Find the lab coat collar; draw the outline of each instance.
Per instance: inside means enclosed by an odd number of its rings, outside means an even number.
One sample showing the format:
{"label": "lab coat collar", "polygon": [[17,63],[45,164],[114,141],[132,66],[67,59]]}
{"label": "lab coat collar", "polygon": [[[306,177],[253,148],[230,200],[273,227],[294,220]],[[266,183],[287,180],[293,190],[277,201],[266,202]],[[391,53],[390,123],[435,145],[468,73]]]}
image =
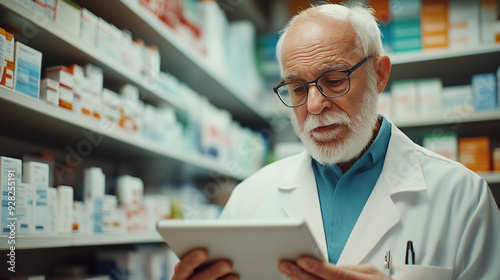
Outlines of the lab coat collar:
{"label": "lab coat collar", "polygon": [[306,152],[297,155],[299,163],[296,170],[290,170],[290,174],[295,174],[291,176],[285,176],[278,188],[284,193],[288,193],[289,197],[285,202],[283,206],[284,212],[290,217],[300,217],[307,221],[309,227],[320,248],[318,248],[325,259],[328,259],[327,255],[326,242],[324,231],[315,178],[311,163],[311,156]]}
{"label": "lab coat collar", "polygon": [[[422,191],[427,189],[419,161],[417,149],[413,142],[392,123],[391,136],[384,164],[381,174],[348,240],[340,257],[338,264],[359,264],[373,249],[384,235],[400,221],[401,216],[391,196],[397,193]],[[290,217],[301,217],[306,220],[317,241],[323,256],[327,259],[327,248],[315,179],[311,164],[311,157],[307,152],[303,152],[294,159],[301,164],[294,165],[298,168],[289,171],[292,176],[285,176],[277,187],[283,192],[289,195],[283,206],[284,212]]]}
{"label": "lab coat collar", "polygon": [[418,154],[417,147],[411,140],[392,124],[392,133],[382,172],[347,242],[338,264],[357,264],[362,263],[363,259],[370,253],[387,232],[391,230],[401,219],[401,215],[394,202],[393,195],[398,193],[423,191],[427,189],[424,177],[422,171]]}

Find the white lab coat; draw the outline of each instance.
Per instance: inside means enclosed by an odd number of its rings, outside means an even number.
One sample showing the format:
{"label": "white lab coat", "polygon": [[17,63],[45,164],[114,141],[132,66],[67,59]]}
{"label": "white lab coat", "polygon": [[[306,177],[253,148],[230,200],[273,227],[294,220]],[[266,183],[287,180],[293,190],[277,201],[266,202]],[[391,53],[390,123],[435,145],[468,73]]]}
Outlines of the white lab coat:
{"label": "white lab coat", "polygon": [[[384,271],[384,259],[386,250],[390,250],[393,278],[406,280],[459,279],[500,279],[500,214],[487,184],[483,179],[460,164],[442,157],[415,144],[392,124],[392,133],[382,172],[341,254],[338,264],[358,264],[369,263]],[[309,154],[304,152],[268,165],[237,186],[233,192],[220,218],[256,218],[303,217],[308,223],[325,257],[327,250],[316,185]],[[415,266],[404,265],[407,240],[413,240],[415,252]]]}

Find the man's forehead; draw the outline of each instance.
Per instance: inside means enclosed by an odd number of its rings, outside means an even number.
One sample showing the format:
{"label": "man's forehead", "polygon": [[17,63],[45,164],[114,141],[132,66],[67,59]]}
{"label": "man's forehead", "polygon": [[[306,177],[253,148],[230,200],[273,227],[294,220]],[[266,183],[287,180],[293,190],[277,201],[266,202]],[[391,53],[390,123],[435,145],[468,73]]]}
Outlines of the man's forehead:
{"label": "man's forehead", "polygon": [[296,45],[305,45],[313,43],[318,43],[327,42],[332,43],[350,41],[354,38],[355,33],[351,23],[346,20],[340,20],[325,16],[320,16],[313,18],[304,16],[296,19],[289,28],[285,37],[283,45],[284,47],[288,46],[293,47]]}

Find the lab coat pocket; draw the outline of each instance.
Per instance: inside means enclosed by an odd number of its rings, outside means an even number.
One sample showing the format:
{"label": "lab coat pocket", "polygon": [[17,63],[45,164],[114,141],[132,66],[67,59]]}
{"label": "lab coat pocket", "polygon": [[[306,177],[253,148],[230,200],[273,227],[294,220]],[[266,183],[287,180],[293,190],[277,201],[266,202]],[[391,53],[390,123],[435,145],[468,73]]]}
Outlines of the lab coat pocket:
{"label": "lab coat pocket", "polygon": [[392,275],[393,279],[398,280],[420,280],[424,279],[429,280],[452,280],[453,269],[449,268],[432,266],[412,265],[395,265],[394,268],[394,274]]}

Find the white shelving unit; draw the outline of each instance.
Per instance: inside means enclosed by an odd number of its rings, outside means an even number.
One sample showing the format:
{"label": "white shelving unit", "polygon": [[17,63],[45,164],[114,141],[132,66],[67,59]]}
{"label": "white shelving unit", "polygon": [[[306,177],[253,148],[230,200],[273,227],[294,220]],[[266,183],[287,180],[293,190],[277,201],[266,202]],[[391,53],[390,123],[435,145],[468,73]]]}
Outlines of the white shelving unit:
{"label": "white shelving unit", "polygon": [[[1,118],[0,123],[5,129],[13,131],[18,122],[23,123],[23,130],[31,135],[35,132],[44,133],[46,141],[58,141],[61,131],[65,131],[65,140],[70,143],[73,137],[75,142],[81,140],[83,128],[104,136],[103,144],[95,147],[117,155],[129,154],[131,157],[139,154],[152,158],[162,158],[198,168],[200,171],[205,170],[219,173],[226,176],[241,180],[249,176],[248,172],[226,168],[224,164],[210,158],[183,152],[142,137],[139,133],[132,133],[108,122],[82,115],[77,115],[68,110],[50,105],[40,100],[4,87],[0,87],[0,109],[5,116],[12,116],[12,118]],[[37,123],[29,120],[43,119],[45,124],[41,126]],[[17,117],[17,121],[12,120]]]}
{"label": "white shelving unit", "polygon": [[[121,244],[154,243],[163,242],[163,240],[157,232],[139,232],[135,233],[112,234],[110,233],[94,234],[73,234],[37,235],[17,235],[15,238],[15,245],[16,249],[32,249],[55,248],[65,247],[86,246],[112,245]],[[8,235],[0,235],[0,250],[6,250],[11,246],[8,242]]]}
{"label": "white shelving unit", "polygon": [[390,56],[392,65],[409,64],[409,63],[429,61],[433,61],[451,58],[465,57],[470,56],[488,54],[494,53],[500,51],[500,45],[482,45],[472,49],[468,48],[442,49],[416,51],[397,53],[390,53],[389,56]]}
{"label": "white shelving unit", "polygon": [[488,184],[500,184],[500,172],[479,172],[478,174],[488,182]]}
{"label": "white shelving unit", "polygon": [[433,126],[442,126],[459,124],[464,123],[469,123],[491,121],[500,121],[500,110],[495,110],[493,111],[476,112],[468,114],[462,114],[437,116],[433,116],[421,117],[414,119],[398,120],[394,120],[394,123],[400,128],[418,127]]}
{"label": "white shelving unit", "polygon": [[[181,40],[180,36],[162,22],[151,12],[133,1],[110,0],[106,1],[89,0],[83,2],[83,7],[95,8],[97,12],[105,14],[112,18],[111,23],[129,30],[147,43],[160,46],[162,70],[173,74],[199,93],[208,97],[211,103],[230,112],[234,119],[243,125],[262,126],[268,125],[264,112],[255,104],[234,92],[228,81],[223,79],[207,65],[202,55],[193,50],[186,41]],[[8,11],[1,16],[20,26],[28,26],[35,29],[33,37],[29,38],[29,45],[43,52],[45,56],[73,62],[80,61],[89,62],[103,68],[105,80],[115,83],[131,83],[138,87],[145,96],[152,101],[162,103],[166,102],[182,109],[186,106],[173,97],[159,90],[140,78],[129,73],[124,66],[95,47],[89,45],[78,37],[65,31],[59,26],[38,15],[33,11],[22,5],[20,1],[0,0],[0,7],[5,7]],[[54,59],[47,59],[48,63]]]}
{"label": "white shelving unit", "polygon": [[[92,0],[78,1],[85,7],[97,15],[112,23],[119,28],[128,30],[149,44],[160,46],[161,64],[162,70],[173,74],[200,94],[207,96],[211,103],[218,107],[228,110],[236,120],[244,125],[259,126],[267,126],[266,114],[258,104],[254,104],[251,100],[235,93],[228,80],[221,76],[206,62],[201,54],[196,51],[173,30],[167,26],[151,12],[132,0],[110,0],[106,1]],[[254,7],[248,0],[238,2],[241,2],[234,8],[241,13],[243,7]],[[246,12],[251,12],[252,15],[256,14],[255,8],[247,8]]]}
{"label": "white shelving unit", "polygon": [[[244,179],[252,173],[241,169],[234,163],[223,162],[167,146],[145,138],[140,133],[130,132],[110,123],[50,105],[45,102],[4,87],[0,87],[0,126],[2,130],[0,137],[2,153],[22,154],[43,149],[54,150],[55,157],[67,154],[65,147],[75,147],[85,139],[82,133],[89,132],[99,136],[102,142],[91,147],[91,155],[86,159],[92,163],[100,161],[117,173],[131,171],[145,177],[153,183],[182,182],[188,179],[236,181]],[[139,5],[138,1],[116,0],[101,1],[97,0],[81,1],[82,6],[120,28],[127,29],[137,38],[144,40],[148,45],[158,45],[161,55],[161,71],[170,73],[200,94],[206,96],[211,103],[220,108],[228,111],[236,122],[256,129],[269,127],[269,122],[258,106],[231,88],[230,82],[219,76],[205,61],[202,55],[193,50],[176,32],[167,27],[149,11]],[[187,105],[177,96],[164,92],[131,73],[117,60],[93,46],[88,45],[77,36],[69,33],[59,26],[40,16],[21,1],[0,0],[0,21],[22,28],[15,38],[43,53],[43,67],[62,64],[91,63],[103,69],[105,85],[115,86],[129,83],[138,87],[145,102],[158,106],[169,104],[180,110],[185,110]],[[57,252],[79,251],[82,247],[89,248],[88,252],[95,252],[111,245],[130,245],[142,243],[164,243],[158,232],[144,233],[138,232],[126,234],[20,235],[16,236],[16,248],[22,256],[53,249]],[[235,8],[239,11],[233,16],[240,17],[248,11],[253,21],[260,21],[258,12],[250,1],[244,0]],[[7,235],[0,235],[0,251],[8,250],[10,246]],[[43,264],[45,273],[49,270],[51,256]],[[15,153],[9,149],[15,145]],[[154,173],[157,177],[148,176]]]}

